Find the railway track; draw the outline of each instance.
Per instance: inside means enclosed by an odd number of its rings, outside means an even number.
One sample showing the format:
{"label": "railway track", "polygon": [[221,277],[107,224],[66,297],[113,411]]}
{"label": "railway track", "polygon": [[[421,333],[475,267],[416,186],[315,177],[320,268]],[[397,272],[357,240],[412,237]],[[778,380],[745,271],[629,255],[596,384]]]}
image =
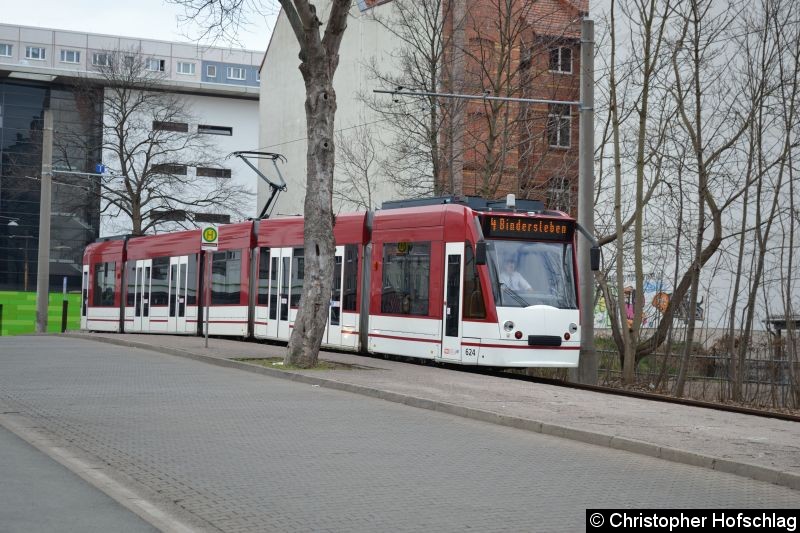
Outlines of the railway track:
{"label": "railway track", "polygon": [[[425,366],[437,366],[452,370],[515,380],[532,382],[573,389],[674,404],[705,408],[720,411],[736,413],[795,422],[800,422],[800,415],[796,415],[760,409],[737,406],[669,396],[662,394],[613,388],[604,386],[579,384],[552,378],[544,378],[512,373],[497,368],[458,365],[387,354],[372,354],[356,353],[363,356]],[[354,352],[335,350],[326,347],[326,351],[353,355]]]}
{"label": "railway track", "polygon": [[551,378],[543,378],[511,373],[494,369],[482,369],[478,367],[465,367],[457,365],[447,365],[448,368],[497,377],[544,384],[587,391],[668,403],[711,409],[722,411],[796,422],[800,422],[800,416],[791,414],[739,406],[722,404],[691,399],[671,397],[663,394],[634,391],[603,386],[578,384]]}

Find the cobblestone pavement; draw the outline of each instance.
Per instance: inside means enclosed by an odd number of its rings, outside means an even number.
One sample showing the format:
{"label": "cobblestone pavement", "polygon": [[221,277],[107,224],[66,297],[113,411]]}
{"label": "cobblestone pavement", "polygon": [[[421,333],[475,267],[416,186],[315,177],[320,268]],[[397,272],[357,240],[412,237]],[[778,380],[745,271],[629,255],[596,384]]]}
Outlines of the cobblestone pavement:
{"label": "cobblestone pavement", "polygon": [[0,426],[0,514],[0,530],[4,533],[35,533],[39,532],[80,533],[156,533],[155,529],[103,493],[92,487],[76,475]]}
{"label": "cobblestone pavement", "polygon": [[[800,475],[800,424],[793,422],[572,389],[474,374],[438,367],[418,365],[346,353],[322,352],[321,357],[328,360],[367,366],[380,370],[363,370],[299,371],[305,374],[430,400],[445,402],[604,435],[608,435],[749,465]],[[154,344],[222,358],[282,356],[285,350],[281,346],[211,338],[208,350],[203,347],[203,339],[198,337],[131,334],[87,334],[91,336]]]}
{"label": "cobblestone pavement", "polygon": [[0,339],[0,412],[18,412],[55,437],[92,455],[223,531],[503,531],[557,531],[583,529],[585,507],[800,507],[800,492],[727,474],[418,409],[366,397],[248,373],[141,350],[59,337],[15,337]]}

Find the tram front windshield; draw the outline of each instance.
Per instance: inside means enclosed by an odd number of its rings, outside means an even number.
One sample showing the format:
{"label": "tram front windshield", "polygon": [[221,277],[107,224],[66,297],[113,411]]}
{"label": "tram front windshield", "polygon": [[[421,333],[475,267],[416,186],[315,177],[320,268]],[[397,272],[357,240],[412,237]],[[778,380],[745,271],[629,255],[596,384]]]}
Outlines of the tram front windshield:
{"label": "tram front windshield", "polygon": [[530,242],[507,240],[487,241],[487,255],[496,305],[510,307],[526,307],[536,305],[546,305],[562,309],[577,309],[577,301],[575,288],[573,262],[573,247],[571,242]]}

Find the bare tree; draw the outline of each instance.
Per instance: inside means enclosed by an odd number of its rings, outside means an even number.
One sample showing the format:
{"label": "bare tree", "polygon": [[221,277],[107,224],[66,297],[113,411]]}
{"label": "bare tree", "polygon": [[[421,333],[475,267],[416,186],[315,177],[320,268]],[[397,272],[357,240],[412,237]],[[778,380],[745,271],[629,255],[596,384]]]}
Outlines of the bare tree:
{"label": "bare tree", "polygon": [[337,132],[336,141],[339,154],[339,161],[333,194],[334,198],[344,205],[357,210],[370,210],[378,208],[374,195],[384,180],[379,159],[381,147],[376,139],[376,134],[369,125],[359,125],[344,131]]}
{"label": "bare tree", "polygon": [[[736,346],[731,333],[730,346],[732,377],[732,400],[742,401],[746,359],[750,347],[759,291],[764,296],[766,262],[771,233],[779,221],[781,200],[786,194],[785,183],[791,170],[789,164],[791,152],[796,147],[795,132],[798,120],[798,65],[786,60],[784,56],[795,57],[799,46],[794,38],[784,42],[784,30],[777,21],[785,15],[786,4],[779,2],[763,2],[753,14],[747,16],[745,27],[750,30],[741,40],[746,59],[746,78],[749,83],[743,96],[751,98],[764,91],[763,86],[768,85],[767,102],[760,107],[749,129],[749,148],[747,160],[748,182],[754,182],[754,224],[751,232],[745,231],[746,216],[743,217],[743,229],[740,241],[740,253],[744,254],[743,244],[751,233],[754,267],[748,275],[749,287],[744,307],[743,328]],[[742,273],[741,260],[738,265],[736,279],[737,289]],[[746,188],[743,209],[747,209],[749,187]],[[733,302],[729,316],[734,317],[738,306]]]}
{"label": "bare tree", "polygon": [[[118,227],[114,229],[140,235],[176,226],[192,226],[195,217],[207,212],[222,210],[242,216],[238,207],[249,193],[247,189],[230,183],[230,172],[222,168],[223,156],[196,129],[189,104],[179,95],[164,89],[164,73],[147,69],[143,57],[135,50],[128,51],[114,50],[100,54],[101,63],[94,72],[76,80],[74,90],[80,100],[103,109],[102,130],[102,150],[107,172],[100,177],[98,194],[101,202],[101,214],[111,217]],[[74,139],[87,138],[82,131],[63,131],[60,137],[65,142],[55,145],[61,160],[70,165],[69,145]]]}
{"label": "bare tree", "polygon": [[[336,94],[333,87],[333,81],[339,60],[339,49],[347,23],[347,18],[353,0],[331,0],[325,4],[327,15],[309,0],[279,0],[280,6],[299,44],[299,69],[305,83],[305,102],[307,133],[307,178],[304,214],[305,281],[297,315],[284,363],[304,367],[315,367],[326,325],[331,293],[335,247],[333,235],[334,215],[332,206],[335,158],[334,119],[336,110]],[[205,16],[212,34],[229,32],[237,27],[242,11],[252,6],[243,0],[171,0],[186,7],[187,14],[195,19]]]}
{"label": "bare tree", "polygon": [[[458,140],[460,133],[453,130],[452,122],[447,119],[464,106],[460,101],[447,101],[435,96],[387,100],[384,96],[361,94],[360,99],[378,116],[389,131],[390,137],[381,142],[383,155],[378,162],[386,176],[406,197],[421,197],[457,191],[458,186],[453,183],[453,159],[459,156],[452,150],[453,142]],[[438,92],[445,88],[449,91],[460,89],[462,85],[446,72],[453,58],[453,26],[458,27],[464,16],[453,15],[456,11],[451,0],[434,0],[423,2],[412,0],[393,0],[388,14],[380,15],[372,11],[370,15],[400,46],[387,52],[393,64],[388,67],[380,58],[372,57],[366,65],[371,78],[381,87],[404,87],[427,92]]]}
{"label": "bare tree", "polygon": [[[668,64],[663,53],[665,34],[672,9],[672,0],[614,0],[611,5],[608,29],[610,40],[610,51],[608,107],[610,136],[607,141],[610,145],[614,181],[613,224],[613,232],[599,238],[601,244],[615,243],[616,301],[609,316],[614,337],[622,357],[623,379],[628,384],[633,382],[636,363],[636,350],[642,325],[644,272],[643,259],[644,250],[643,233],[645,210],[663,178],[663,157],[659,152],[674,112],[666,101],[662,81]],[[634,280],[632,310],[628,312],[623,289],[625,285],[625,259],[628,251],[633,254]],[[618,58],[619,49],[618,37],[626,26],[629,31],[628,56],[622,63]],[[624,182],[623,175],[629,167],[634,177],[633,194],[627,192],[628,184]],[[624,215],[623,198],[633,198],[629,216]],[[634,229],[633,242],[626,242],[626,233],[632,225]],[[616,9],[619,4],[623,15],[623,22],[618,24]]]}

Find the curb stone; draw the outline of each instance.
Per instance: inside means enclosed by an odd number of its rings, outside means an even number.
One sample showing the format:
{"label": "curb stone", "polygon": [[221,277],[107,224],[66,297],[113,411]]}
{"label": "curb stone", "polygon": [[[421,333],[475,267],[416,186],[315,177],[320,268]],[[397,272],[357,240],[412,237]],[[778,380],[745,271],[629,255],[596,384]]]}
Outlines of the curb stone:
{"label": "curb stone", "polygon": [[468,407],[441,401],[416,397],[375,388],[297,373],[198,353],[181,349],[155,345],[142,342],[106,337],[98,337],[74,333],[65,333],[61,336],[146,350],[190,359],[222,367],[243,370],[249,372],[362,395],[392,402],[494,424],[605,447],[692,466],[700,467],[800,490],[800,475],[775,469],[658,445],[643,441],[565,426]]}
{"label": "curb stone", "polygon": [[125,473],[112,469],[104,462],[80,448],[62,441],[35,422],[16,412],[0,412],[0,425],[98,490],[158,530],[167,533],[213,533],[221,530],[173,502],[167,501],[160,495]]}

